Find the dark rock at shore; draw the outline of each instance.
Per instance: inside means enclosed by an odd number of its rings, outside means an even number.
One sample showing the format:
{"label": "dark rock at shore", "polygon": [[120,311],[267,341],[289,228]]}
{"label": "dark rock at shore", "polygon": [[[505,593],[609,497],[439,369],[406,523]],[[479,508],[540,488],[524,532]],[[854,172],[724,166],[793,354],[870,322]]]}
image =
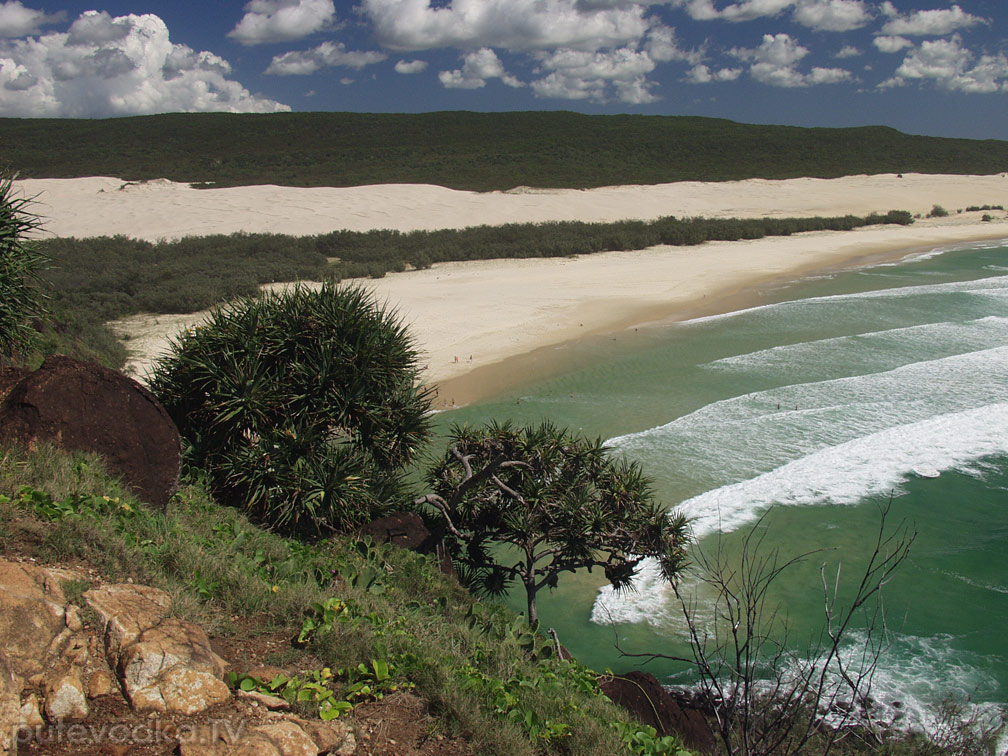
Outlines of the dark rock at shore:
{"label": "dark rock at shore", "polygon": [[710,725],[699,710],[679,701],[663,687],[652,674],[636,670],[622,675],[615,675],[610,679],[602,682],[601,687],[606,696],[625,709],[637,720],[655,728],[659,735],[675,734],[681,737],[686,747],[692,750],[704,753],[712,753],[716,750],[715,737]]}
{"label": "dark rock at shore", "polygon": [[178,431],[163,407],[148,390],[132,379],[95,363],[82,362],[65,356],[54,356],[46,359],[37,371],[25,373],[7,391],[0,402],[0,441],[11,441],[28,445],[38,440],[47,440],[66,450],[93,452],[102,456],[111,472],[121,477],[144,501],[163,509],[177,487],[181,461],[181,446]]}

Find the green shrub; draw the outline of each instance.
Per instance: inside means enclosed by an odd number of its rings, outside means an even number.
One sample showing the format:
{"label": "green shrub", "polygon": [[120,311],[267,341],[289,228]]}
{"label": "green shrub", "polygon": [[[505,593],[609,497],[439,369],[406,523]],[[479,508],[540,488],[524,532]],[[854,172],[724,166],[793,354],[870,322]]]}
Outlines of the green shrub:
{"label": "green shrub", "polygon": [[34,320],[44,314],[44,293],[41,287],[40,271],[46,260],[25,238],[26,234],[40,227],[39,219],[27,210],[30,199],[16,196],[12,176],[0,177],[0,358],[24,357],[34,344],[37,331]]}
{"label": "green shrub", "polygon": [[950,216],[948,210],[941,206],[936,204],[932,208],[927,217],[935,218],[946,217]]}
{"label": "green shrub", "polygon": [[417,352],[401,321],[360,287],[326,285],[316,292],[300,286],[257,299],[244,298],[214,311],[204,326],[181,334],[173,343],[169,354],[155,366],[150,386],[178,426],[187,446],[187,461],[207,471],[216,496],[225,503],[247,510],[251,516],[281,531],[311,536],[358,525],[397,506],[404,492],[403,471],[429,433],[430,390],[418,384]]}

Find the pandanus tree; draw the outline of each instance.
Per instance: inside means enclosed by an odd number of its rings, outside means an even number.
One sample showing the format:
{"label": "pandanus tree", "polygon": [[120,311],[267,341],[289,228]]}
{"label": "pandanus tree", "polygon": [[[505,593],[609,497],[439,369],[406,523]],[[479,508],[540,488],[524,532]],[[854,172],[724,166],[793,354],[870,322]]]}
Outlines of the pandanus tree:
{"label": "pandanus tree", "polygon": [[40,227],[40,220],[28,209],[32,199],[19,196],[12,176],[2,176],[0,180],[0,360],[21,358],[30,351],[36,336],[35,319],[45,315],[45,296],[41,276],[41,271],[47,259],[33,247],[27,236]]}
{"label": "pandanus tree", "polygon": [[300,285],[281,292],[240,299],[213,311],[203,326],[181,333],[171,345],[170,353],[155,366],[150,384],[185,438],[188,463],[207,470],[214,492],[222,501],[244,509],[260,521],[279,530],[310,536],[350,528],[388,511],[404,494],[403,471],[429,433],[430,390],[420,383],[417,351],[401,320],[360,287],[326,284],[316,291]]}
{"label": "pandanus tree", "polygon": [[650,480],[644,475],[638,463],[610,455],[600,439],[592,440],[547,423],[526,428],[492,422],[479,427],[453,426],[446,455],[429,470],[428,483],[433,491],[416,501],[433,508],[443,520],[449,550],[464,583],[481,593],[501,594],[517,581],[526,589],[529,624],[538,624],[536,596],[543,588],[556,588],[560,573],[601,567],[610,583],[619,590],[629,587],[641,561],[648,556],[657,560],[666,579],[673,582],[684,565],[688,526],[684,515],[667,512],[656,502]]}

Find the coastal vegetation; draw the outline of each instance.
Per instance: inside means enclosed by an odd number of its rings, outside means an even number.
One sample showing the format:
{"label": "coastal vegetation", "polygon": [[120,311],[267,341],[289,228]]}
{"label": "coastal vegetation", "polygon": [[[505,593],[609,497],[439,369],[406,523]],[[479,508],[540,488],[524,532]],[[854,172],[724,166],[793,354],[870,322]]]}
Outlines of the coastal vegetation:
{"label": "coastal vegetation", "polygon": [[206,472],[218,502],[243,509],[259,522],[278,531],[311,537],[349,530],[395,510],[406,496],[403,470],[412,462],[428,436],[431,389],[420,385],[417,351],[401,320],[360,287],[325,284],[317,292],[301,286],[255,298],[242,298],[215,310],[204,325],[179,335],[153,372],[149,385],[181,432],[188,464]]}
{"label": "coastal vegetation", "polygon": [[151,242],[124,237],[60,238],[38,241],[34,246],[52,262],[44,272],[63,339],[51,345],[73,343],[61,350],[74,356],[85,350],[109,366],[122,367],[126,352],[104,325],[108,321],[139,313],[185,313],[199,311],[236,297],[256,295],[261,285],[286,281],[373,277],[448,261],[507,258],[560,257],[607,251],[640,249],[659,244],[694,245],[705,241],[750,239],[820,230],[846,230],[883,223],[911,224],[912,216],[903,210],[863,217],[731,219],[675,218],[607,223],[568,222],[474,227],[456,230],[402,232],[385,230],[362,232],[341,231],[315,236],[298,237],[266,234],[230,234]]}
{"label": "coastal vegetation", "polygon": [[440,112],[409,114],[311,113],[269,114],[173,114],[111,119],[0,119],[0,144],[5,164],[18,166],[24,178],[60,178],[101,175],[133,180],[161,178],[212,186],[271,184],[295,186],[345,186],[384,183],[425,183],[474,191],[505,190],[519,186],[581,188],[626,184],[648,184],[687,180],[720,181],[759,178],[827,177],[887,173],[995,174],[1008,167],[1008,141],[936,138],[910,135],[880,126],[829,129],[744,124],[713,118],[628,115],[591,116],[568,112],[522,112],[500,113]]}
{"label": "coastal vegetation", "polygon": [[37,340],[36,320],[45,314],[44,302],[45,295],[41,286],[42,269],[45,264],[45,258],[26,237],[29,233],[38,229],[41,224],[38,218],[25,209],[31,200],[16,196],[12,177],[4,176],[0,178],[0,303],[0,359],[11,359],[22,356],[33,348]]}
{"label": "coastal vegetation", "polygon": [[[4,555],[46,563],[84,563],[106,580],[152,585],[172,594],[176,614],[243,645],[262,637],[299,640],[295,645],[284,643],[258,661],[299,671],[270,690],[282,696],[289,683],[312,694],[299,697],[301,715],[354,717],[355,707],[398,690],[410,690],[427,702],[439,737],[463,736],[475,753],[499,756],[546,756],[550,754],[687,756],[677,738],[657,736],[653,728],[635,724],[598,689],[605,677],[575,663],[557,661],[550,644],[501,605],[476,601],[452,579],[440,574],[435,557],[348,536],[310,543],[276,534],[252,524],[237,508],[221,506],[198,474],[185,481],[164,514],[150,509],[106,473],[101,460],[93,455],[69,454],[42,443],[32,450],[14,446],[0,448],[0,549]],[[249,681],[240,668],[232,682],[245,688],[268,687],[275,680]],[[370,682],[368,694],[362,694],[361,680]]]}
{"label": "coastal vegetation", "polygon": [[652,484],[635,461],[611,457],[600,438],[593,441],[547,422],[522,428],[492,421],[478,428],[453,426],[445,455],[429,469],[428,484],[433,491],[415,502],[429,505],[444,524],[446,543],[463,584],[481,594],[495,596],[505,594],[517,581],[527,593],[527,619],[534,627],[538,622],[536,594],[544,588],[555,589],[561,573],[601,567],[607,580],[618,590],[630,590],[640,563],[648,557],[658,560],[664,580],[676,582],[685,563],[689,524],[682,514],[671,512],[654,499]]}
{"label": "coastal vegetation", "polygon": [[[362,521],[372,505],[399,506],[406,488],[396,477],[426,435],[424,389],[416,386],[416,355],[401,324],[358,288],[329,285],[314,293],[302,287],[218,308],[205,328],[179,336],[174,352],[156,372],[154,385],[184,429],[187,464],[182,485],[163,512],[148,507],[107,474],[97,456],[60,451],[47,444],[0,447],[0,548],[7,557],[88,566],[91,576],[161,586],[176,599],[173,612],[201,623],[235,643],[247,643],[266,633],[285,640],[259,662],[285,665],[297,672],[267,678],[236,671],[229,681],[241,690],[274,693],[296,704],[299,715],[352,718],[358,706],[407,689],[420,695],[440,732],[462,736],[475,753],[538,756],[552,754],[689,756],[679,739],[633,723],[602,694],[598,683],[606,677],[567,660],[531,626],[535,591],[530,592],[530,617],[515,617],[500,605],[480,602],[439,571],[436,559],[342,532]],[[637,464],[610,459],[599,445],[550,426],[520,430],[493,426],[457,431],[442,462],[435,462],[428,480],[445,506],[428,496],[423,500],[450,517],[444,524],[493,575],[498,558],[489,554],[523,527],[553,551],[550,564],[524,563],[539,587],[553,587],[559,572],[591,564],[605,566],[609,582],[625,586],[637,562],[632,547],[643,543],[671,578],[683,567],[685,522],[679,517],[664,522]],[[821,753],[955,753],[927,739],[896,734],[879,744],[851,728],[830,739]],[[742,571],[750,576],[744,606],[762,613],[763,585],[779,576],[776,561],[754,554]],[[785,642],[747,616],[742,656],[755,676],[760,644],[783,649]],[[867,600],[906,554],[898,538],[875,546],[883,567],[866,572]],[[848,616],[827,601],[827,631],[836,651]],[[727,599],[734,602],[732,566],[725,566]],[[778,713],[795,700],[771,701],[768,711]],[[22,327],[0,322],[0,339]],[[89,581],[78,581],[66,590],[80,596]],[[760,749],[767,756],[800,752],[796,750]],[[735,729],[727,753],[757,753],[735,747]],[[815,717],[819,701],[801,698]],[[590,516],[579,522],[574,509],[585,509]],[[331,489],[313,475],[337,480]]]}

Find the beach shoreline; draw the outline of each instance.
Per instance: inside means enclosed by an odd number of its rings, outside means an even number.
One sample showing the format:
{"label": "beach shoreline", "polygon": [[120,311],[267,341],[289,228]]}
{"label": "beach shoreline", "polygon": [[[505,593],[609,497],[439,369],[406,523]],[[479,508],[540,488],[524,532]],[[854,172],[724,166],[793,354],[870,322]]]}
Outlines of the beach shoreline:
{"label": "beach shoreline", "polygon": [[[990,221],[982,221],[982,212],[959,212],[972,205],[1007,204],[1008,178],[1000,176],[883,175],[827,179],[755,180],[573,190],[546,190],[476,193],[419,185],[393,185],[324,189],[262,186],[199,190],[165,181],[134,183],[106,178],[19,181],[23,193],[34,197],[47,220],[46,233],[61,236],[125,235],[143,239],[175,238],[195,234],[267,231],[303,235],[336,230],[452,228],[486,224],[579,220],[591,222],[664,217],[790,217],[862,215],[899,208],[924,217],[935,204],[949,208],[948,217],[921,218],[909,226],[877,226],[684,247],[657,246],[645,250],[598,253],[571,258],[506,259],[456,262],[359,281],[408,322],[422,357],[424,381],[438,386],[435,408],[444,409],[504,393],[522,382],[564,368],[561,346],[584,338],[737,310],[758,301],[758,291],[802,278],[902,258],[914,251],[1008,237],[1008,213],[992,210]],[[183,315],[138,315],[112,323],[132,355],[127,367],[141,378],[178,331],[198,325],[207,313]]]}
{"label": "beach shoreline", "polygon": [[[566,346],[576,342],[732,312],[759,304],[765,291],[806,278],[895,261],[942,247],[1008,239],[1008,221],[997,224],[890,226],[844,232],[814,232],[749,241],[715,242],[693,247],[657,247],[641,251],[599,253],[568,259],[497,260],[438,264],[427,270],[388,274],[383,279],[358,279],[354,281],[372,290],[380,302],[397,310],[405,319],[421,353],[424,382],[437,387],[434,409],[449,409],[504,394],[532,380],[544,378],[573,367]],[[112,323],[131,353],[127,370],[142,379],[158,354],[166,352],[171,334],[200,325],[207,312],[182,315],[138,315]],[[295,284],[286,282],[264,288],[277,289]],[[314,288],[319,282],[299,282]]]}
{"label": "beach shoreline", "polygon": [[442,410],[455,408],[513,392],[517,397],[521,386],[573,369],[586,366],[572,361],[570,346],[594,339],[629,337],[644,329],[665,328],[702,318],[728,314],[764,304],[769,292],[813,276],[824,276],[898,261],[946,247],[958,248],[977,243],[1003,241],[1008,245],[1008,226],[998,233],[962,236],[955,238],[942,235],[939,242],[871,249],[826,266],[813,265],[798,267],[789,272],[750,281],[717,294],[675,304],[665,303],[638,310],[628,309],[622,318],[564,340],[544,342],[524,352],[507,356],[489,363],[468,366],[464,372],[452,371],[453,363],[442,365],[442,375],[428,370],[427,381],[439,388],[434,408]]}

